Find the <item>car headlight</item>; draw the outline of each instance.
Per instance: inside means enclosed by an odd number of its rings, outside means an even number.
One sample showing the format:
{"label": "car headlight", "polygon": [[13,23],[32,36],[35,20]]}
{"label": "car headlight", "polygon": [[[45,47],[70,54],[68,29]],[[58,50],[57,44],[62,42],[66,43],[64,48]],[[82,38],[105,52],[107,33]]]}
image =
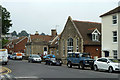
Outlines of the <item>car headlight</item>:
{"label": "car headlight", "polygon": [[117,64],[114,66],[119,67],[120,67],[120,65]]}
{"label": "car headlight", "polygon": [[57,61],[53,61],[51,62],[55,62]]}

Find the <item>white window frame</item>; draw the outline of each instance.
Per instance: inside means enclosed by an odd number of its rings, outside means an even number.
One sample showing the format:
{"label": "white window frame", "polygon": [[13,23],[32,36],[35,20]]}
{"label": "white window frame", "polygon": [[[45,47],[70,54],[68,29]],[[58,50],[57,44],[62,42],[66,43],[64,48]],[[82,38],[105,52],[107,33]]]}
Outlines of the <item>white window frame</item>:
{"label": "white window frame", "polygon": [[96,28],[92,33],[92,41],[100,41],[100,33]]}
{"label": "white window frame", "polygon": [[[118,18],[117,14],[115,14],[113,15],[112,16],[112,24],[115,25],[118,23]],[[116,23],[113,22],[116,21]],[[116,18],[113,17],[115,16]]]}
{"label": "white window frame", "polygon": [[79,46],[78,48],[79,44],[79,39],[77,37],[76,42],[76,51],[79,52]]}
{"label": "white window frame", "polygon": [[65,56],[65,41],[63,39],[63,56]]}
{"label": "white window frame", "polygon": [[113,50],[113,58],[117,59],[118,53],[118,51],[117,50]]}
{"label": "white window frame", "polygon": [[[117,36],[117,31],[113,31],[113,38],[113,43],[117,43],[117,42],[118,41],[118,37]],[[114,36],[114,32],[116,32],[116,36]],[[116,39],[117,41],[114,41],[115,39],[116,37],[117,39]]]}
{"label": "white window frame", "polygon": [[[73,39],[71,38],[69,38],[67,42],[67,52],[73,52]],[[72,45],[68,45],[68,43],[72,43]],[[69,40],[72,39],[72,42]]]}

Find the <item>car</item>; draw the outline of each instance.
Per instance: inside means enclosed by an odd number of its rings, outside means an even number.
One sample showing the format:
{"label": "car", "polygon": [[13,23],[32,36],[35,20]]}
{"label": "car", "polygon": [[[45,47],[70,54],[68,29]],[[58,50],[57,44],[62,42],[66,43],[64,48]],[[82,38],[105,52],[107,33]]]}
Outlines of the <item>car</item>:
{"label": "car", "polygon": [[12,55],[12,59],[14,60],[19,59],[17,60],[22,60],[22,53],[17,52],[13,54]]}
{"label": "car", "polygon": [[104,58],[98,58],[94,63],[94,69],[95,71],[100,70],[106,70],[110,73],[112,73],[114,71],[120,71],[120,59],[116,59]]}
{"label": "car", "polygon": [[28,57],[28,62],[34,63],[32,62],[37,62],[41,63],[42,60],[40,56],[38,55],[33,54]]}
{"label": "car", "polygon": [[50,58],[46,60],[46,64],[51,65],[61,66],[62,65],[62,61],[54,58]]}
{"label": "car", "polygon": [[45,56],[44,55],[45,61],[46,66],[47,64],[50,65],[56,65],[61,66],[62,65],[62,61],[60,59],[56,59],[55,56],[56,55],[50,54],[49,54]]}
{"label": "car", "polygon": [[83,69],[86,67],[91,67],[89,68],[93,69],[94,60],[91,58],[89,53],[85,53],[75,52],[69,52],[67,58],[67,64],[68,68],[72,68],[72,66],[78,66],[78,68]]}

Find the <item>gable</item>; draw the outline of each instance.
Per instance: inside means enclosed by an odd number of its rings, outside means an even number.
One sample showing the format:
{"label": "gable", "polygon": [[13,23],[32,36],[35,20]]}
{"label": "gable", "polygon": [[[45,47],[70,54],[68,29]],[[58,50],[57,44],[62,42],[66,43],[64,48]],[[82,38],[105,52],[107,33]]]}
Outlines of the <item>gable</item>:
{"label": "gable", "polygon": [[78,36],[81,38],[81,37],[74,23],[73,22],[71,17],[69,15],[69,17],[66,23],[62,33],[61,32],[61,37],[65,36],[63,37],[65,38]]}

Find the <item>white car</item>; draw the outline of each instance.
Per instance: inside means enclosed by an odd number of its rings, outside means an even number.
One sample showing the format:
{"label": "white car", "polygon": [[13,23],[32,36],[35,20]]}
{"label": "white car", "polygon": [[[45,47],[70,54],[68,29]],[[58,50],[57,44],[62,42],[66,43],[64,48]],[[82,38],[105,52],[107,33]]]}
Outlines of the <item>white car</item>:
{"label": "white car", "polygon": [[98,58],[94,63],[94,69],[95,71],[100,70],[108,70],[109,74],[110,73],[114,71],[120,71],[120,59],[116,59],[102,58]]}

